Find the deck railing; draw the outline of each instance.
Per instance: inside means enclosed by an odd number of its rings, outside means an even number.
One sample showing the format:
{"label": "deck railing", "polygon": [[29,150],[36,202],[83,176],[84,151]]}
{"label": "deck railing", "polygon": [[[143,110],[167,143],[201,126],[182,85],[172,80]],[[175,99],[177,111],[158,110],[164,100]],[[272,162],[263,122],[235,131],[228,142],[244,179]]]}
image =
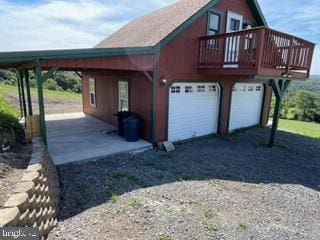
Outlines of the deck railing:
{"label": "deck railing", "polygon": [[272,70],[280,70],[287,73],[294,71],[303,72],[309,74],[314,48],[314,44],[299,38],[270,29],[264,28],[256,28],[233,33],[222,34],[213,36],[203,37],[200,38],[199,68],[240,69],[258,69],[256,68]]}

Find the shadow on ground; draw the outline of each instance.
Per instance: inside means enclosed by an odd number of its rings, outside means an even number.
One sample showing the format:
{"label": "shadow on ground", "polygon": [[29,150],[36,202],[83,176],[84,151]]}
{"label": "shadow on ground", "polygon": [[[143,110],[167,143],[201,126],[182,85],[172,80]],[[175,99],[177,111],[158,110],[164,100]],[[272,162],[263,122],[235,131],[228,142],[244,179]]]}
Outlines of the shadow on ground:
{"label": "shadow on ground", "polygon": [[98,161],[79,164],[72,164],[59,167],[59,172],[61,184],[61,200],[60,205],[61,209],[60,216],[61,220],[69,218],[91,208],[102,204],[110,200],[112,194],[120,195],[137,189],[155,186],[180,181],[217,179],[259,184],[259,183],[270,184],[297,184],[320,191],[320,141],[290,133],[279,132],[277,136],[277,146],[271,149],[265,146],[270,134],[270,129],[252,129],[247,131],[236,133],[223,140],[214,137],[178,145],[176,151],[170,153],[154,150],[135,155],[124,154],[110,157]]}

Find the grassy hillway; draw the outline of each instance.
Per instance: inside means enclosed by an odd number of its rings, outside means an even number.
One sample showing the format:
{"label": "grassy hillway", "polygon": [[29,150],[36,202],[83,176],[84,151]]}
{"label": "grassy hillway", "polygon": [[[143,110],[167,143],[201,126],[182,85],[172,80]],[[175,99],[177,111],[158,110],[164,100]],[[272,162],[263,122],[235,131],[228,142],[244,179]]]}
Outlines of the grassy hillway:
{"label": "grassy hillway", "polygon": [[[55,91],[44,89],[45,101],[45,107],[46,113],[51,114],[62,113],[73,112],[77,112],[82,111],[82,94],[60,91]],[[0,84],[0,96],[4,96],[12,105],[19,109],[19,101],[17,87],[8,85]],[[31,88],[32,102],[33,108],[35,113],[39,112],[38,111],[38,107],[37,88]]]}
{"label": "grassy hillway", "polygon": [[320,124],[318,123],[309,122],[305,122],[290,120],[281,119],[280,121],[279,128],[282,130],[288,131],[294,133],[301,135],[307,136],[313,138],[319,139],[320,141]]}

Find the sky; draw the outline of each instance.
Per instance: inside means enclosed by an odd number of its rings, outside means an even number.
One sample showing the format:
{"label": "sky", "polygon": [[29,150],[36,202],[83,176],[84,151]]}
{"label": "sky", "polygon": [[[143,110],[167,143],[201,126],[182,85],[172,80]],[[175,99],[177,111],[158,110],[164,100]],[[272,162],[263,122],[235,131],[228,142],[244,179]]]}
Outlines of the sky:
{"label": "sky", "polygon": [[[133,0],[0,0],[0,51],[15,51],[28,50],[89,48],[92,47],[125,24],[134,19],[140,16],[177,1],[175,0],[145,0],[141,1]],[[309,0],[307,5],[305,0],[258,0],[269,25],[273,29],[296,35],[320,45],[320,0]],[[312,74],[320,75],[320,46],[317,45],[312,68]]]}

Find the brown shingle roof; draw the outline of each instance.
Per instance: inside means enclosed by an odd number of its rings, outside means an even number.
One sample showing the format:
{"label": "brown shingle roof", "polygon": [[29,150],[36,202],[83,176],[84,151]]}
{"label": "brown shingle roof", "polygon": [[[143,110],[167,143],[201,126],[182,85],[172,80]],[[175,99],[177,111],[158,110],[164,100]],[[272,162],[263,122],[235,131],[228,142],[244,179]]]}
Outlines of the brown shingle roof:
{"label": "brown shingle roof", "polygon": [[212,1],[210,0],[180,0],[180,1],[156,11],[148,15],[139,18],[131,22],[95,46],[97,48],[117,48],[140,47],[153,47],[175,30],[209,3]]}

